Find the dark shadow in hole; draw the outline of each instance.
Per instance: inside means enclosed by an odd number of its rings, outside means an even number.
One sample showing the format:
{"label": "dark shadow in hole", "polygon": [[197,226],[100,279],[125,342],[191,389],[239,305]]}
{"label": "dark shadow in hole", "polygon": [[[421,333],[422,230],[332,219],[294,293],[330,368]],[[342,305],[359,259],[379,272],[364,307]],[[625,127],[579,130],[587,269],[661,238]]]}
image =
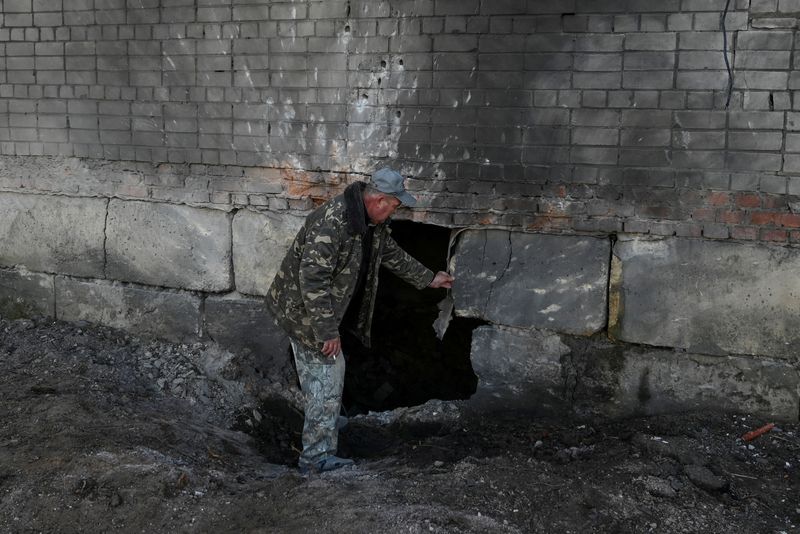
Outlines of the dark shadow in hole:
{"label": "dark shadow in hole", "polygon": [[[348,415],[373,411],[382,411],[404,406],[418,405],[432,399],[451,400],[469,398],[476,390],[477,378],[472,369],[470,359],[471,331],[485,322],[454,317],[443,340],[438,340],[432,326],[439,312],[437,305],[446,295],[446,290],[418,290],[387,271],[382,269],[372,329],[372,349],[367,349],[350,336],[343,335],[344,351],[348,358],[343,403]],[[406,221],[394,221],[392,225],[393,237],[403,249],[434,271],[445,270],[446,255],[451,229]]]}

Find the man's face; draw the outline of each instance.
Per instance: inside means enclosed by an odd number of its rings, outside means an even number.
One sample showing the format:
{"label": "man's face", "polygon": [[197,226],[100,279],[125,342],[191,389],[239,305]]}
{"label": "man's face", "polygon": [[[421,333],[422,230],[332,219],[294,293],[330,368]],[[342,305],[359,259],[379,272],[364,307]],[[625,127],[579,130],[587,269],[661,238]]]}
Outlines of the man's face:
{"label": "man's face", "polygon": [[392,196],[380,196],[372,206],[367,206],[367,210],[368,216],[372,223],[377,224],[385,222],[396,210],[401,204],[400,200]]}

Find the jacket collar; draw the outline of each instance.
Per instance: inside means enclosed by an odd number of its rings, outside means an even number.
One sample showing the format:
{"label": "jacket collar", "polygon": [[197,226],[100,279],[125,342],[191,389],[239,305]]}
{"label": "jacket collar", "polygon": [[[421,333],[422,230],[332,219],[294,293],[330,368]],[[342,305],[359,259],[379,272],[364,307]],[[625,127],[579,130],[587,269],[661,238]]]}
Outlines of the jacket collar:
{"label": "jacket collar", "polygon": [[348,226],[348,230],[351,235],[362,235],[367,232],[366,211],[363,199],[363,193],[366,187],[366,182],[355,182],[347,187],[344,192],[344,201]]}

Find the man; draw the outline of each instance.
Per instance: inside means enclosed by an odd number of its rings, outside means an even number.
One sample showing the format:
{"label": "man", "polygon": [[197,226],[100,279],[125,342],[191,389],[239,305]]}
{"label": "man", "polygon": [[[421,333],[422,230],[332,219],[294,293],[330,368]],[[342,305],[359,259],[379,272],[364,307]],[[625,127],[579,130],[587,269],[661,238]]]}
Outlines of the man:
{"label": "man", "polygon": [[388,167],[373,173],[370,183],[358,182],[347,187],[343,194],[328,201],[309,215],[286,255],[268,293],[267,304],[279,325],[289,334],[305,405],[305,419],[302,439],[303,450],[298,463],[301,473],[328,471],[351,465],[352,460],[337,457],[338,421],[345,374],[345,359],[341,348],[340,327],[346,326],[366,346],[370,346],[370,329],[377,291],[379,267],[383,266],[419,289],[452,287],[453,277],[442,271],[435,274],[401,249],[391,237],[388,220],[400,205],[414,206],[417,200],[405,190],[402,175]]}

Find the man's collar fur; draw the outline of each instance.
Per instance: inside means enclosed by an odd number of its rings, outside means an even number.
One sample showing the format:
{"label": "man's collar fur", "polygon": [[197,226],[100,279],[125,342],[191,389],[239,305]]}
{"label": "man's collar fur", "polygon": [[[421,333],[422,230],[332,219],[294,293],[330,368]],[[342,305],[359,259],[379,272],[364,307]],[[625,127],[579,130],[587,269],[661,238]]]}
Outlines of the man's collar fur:
{"label": "man's collar fur", "polygon": [[366,187],[366,182],[355,182],[347,187],[344,192],[344,200],[349,233],[352,235],[362,235],[367,232],[366,211],[363,198],[363,193]]}

